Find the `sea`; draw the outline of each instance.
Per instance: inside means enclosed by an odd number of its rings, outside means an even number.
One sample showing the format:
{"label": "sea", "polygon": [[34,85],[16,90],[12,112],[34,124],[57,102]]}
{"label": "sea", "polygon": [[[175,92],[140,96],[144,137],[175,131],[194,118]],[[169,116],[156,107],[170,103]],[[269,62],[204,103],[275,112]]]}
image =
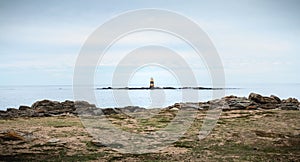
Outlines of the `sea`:
{"label": "sea", "polygon": [[[106,87],[104,86],[98,85],[93,89],[96,101],[88,101],[96,105],[100,108],[109,108],[131,106],[138,106],[147,108],[166,107],[175,103],[186,102],[200,102],[214,99],[213,92],[222,90],[194,90],[192,89],[178,90],[169,89],[165,90],[161,89],[149,90],[100,90],[96,88]],[[21,105],[31,106],[34,102],[46,99],[57,101],[74,100],[73,85],[44,85],[42,86],[0,86],[0,110],[5,110],[8,108],[17,108]],[[291,84],[260,84],[226,85],[226,89],[224,91],[226,96],[231,95],[246,97],[252,92],[258,93],[265,96],[275,95],[283,99],[290,97],[300,99],[300,83],[295,83]],[[197,93],[197,97],[193,96]]]}

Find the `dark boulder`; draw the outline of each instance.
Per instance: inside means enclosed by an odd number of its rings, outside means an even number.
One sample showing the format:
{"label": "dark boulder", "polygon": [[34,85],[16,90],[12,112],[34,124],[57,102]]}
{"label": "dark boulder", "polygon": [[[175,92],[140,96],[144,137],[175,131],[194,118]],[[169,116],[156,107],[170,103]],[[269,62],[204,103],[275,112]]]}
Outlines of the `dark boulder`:
{"label": "dark boulder", "polygon": [[120,113],[115,110],[116,109],[110,108],[105,108],[107,109],[102,109],[102,112],[106,115],[118,114]]}
{"label": "dark boulder", "polygon": [[263,98],[260,94],[252,93],[251,93],[248,98],[248,99],[253,101],[257,103],[261,103],[263,99],[261,98]]}
{"label": "dark boulder", "polygon": [[282,103],[288,103],[299,104],[299,101],[295,98],[291,98],[290,96],[290,98],[282,100]]}
{"label": "dark boulder", "polygon": [[255,103],[251,101],[244,97],[238,97],[232,98],[232,97],[230,98],[225,98],[226,103],[227,103],[231,110],[232,109],[240,109],[238,110],[244,109],[248,109],[246,108],[252,105],[255,105]]}
{"label": "dark boulder", "polygon": [[269,103],[274,104],[280,103],[280,101],[279,101],[273,97],[267,97],[263,96],[259,95],[261,94],[251,93],[248,98],[248,99],[253,101],[259,104],[265,104]]}
{"label": "dark boulder", "polygon": [[266,104],[261,104],[259,107],[259,108],[264,109],[274,109],[279,108],[282,106],[280,104],[270,103],[264,103]]}
{"label": "dark boulder", "polygon": [[23,117],[31,117],[35,116],[36,112],[32,109],[31,108],[21,109],[20,108],[18,109],[22,111],[19,111],[18,116]]}
{"label": "dark boulder", "polygon": [[282,110],[300,110],[300,107],[298,105],[288,104],[283,104],[281,107]]}
{"label": "dark boulder", "polygon": [[281,109],[286,110],[300,110],[300,105],[298,104],[300,104],[298,100],[295,98],[287,98],[289,99],[282,100]]}
{"label": "dark boulder", "polygon": [[21,105],[20,107],[19,105],[19,110],[24,111],[29,110],[27,109],[31,109],[31,107],[27,106],[26,106]]}
{"label": "dark boulder", "polygon": [[279,103],[281,103],[281,99],[278,97],[274,95],[269,96],[274,99]]}
{"label": "dark boulder", "polygon": [[199,110],[208,110],[210,108],[210,104],[206,102],[200,102],[199,105]]}
{"label": "dark boulder", "polygon": [[38,101],[34,103],[31,107],[31,108],[35,110],[35,114],[34,112],[33,116],[49,116],[62,114],[71,113],[75,110],[74,102],[72,101],[67,101],[69,100],[59,103],[61,102],[56,101],[44,100],[40,101]]}
{"label": "dark boulder", "polygon": [[42,101],[38,101],[34,103],[31,107],[32,108],[36,110],[47,111],[55,110],[60,109],[62,109],[63,108],[61,103],[57,101],[43,100]]}
{"label": "dark boulder", "polygon": [[18,112],[19,110],[15,108],[7,108],[7,110],[5,111],[10,112]]}
{"label": "dark boulder", "polygon": [[222,109],[226,111],[227,110],[250,110],[257,109],[258,105],[256,102],[249,100],[245,97],[240,97],[234,96],[230,95],[232,96],[228,96],[221,99],[224,100],[224,104]]}
{"label": "dark boulder", "polygon": [[62,106],[64,109],[68,109],[75,110],[75,105],[74,101],[71,101],[67,100],[63,102],[61,102]]}

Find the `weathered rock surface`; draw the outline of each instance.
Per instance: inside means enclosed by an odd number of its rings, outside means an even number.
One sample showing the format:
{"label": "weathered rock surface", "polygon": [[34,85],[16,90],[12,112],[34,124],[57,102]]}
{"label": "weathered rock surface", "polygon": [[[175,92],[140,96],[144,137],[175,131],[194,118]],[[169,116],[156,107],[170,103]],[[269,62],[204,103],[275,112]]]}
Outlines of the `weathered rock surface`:
{"label": "weathered rock surface", "polygon": [[120,108],[115,108],[116,110],[120,112],[127,113],[140,112],[146,110],[146,109],[141,107],[135,106],[126,106],[128,107]]}
{"label": "weathered rock surface", "polygon": [[67,100],[63,102],[54,101],[46,100],[41,100],[43,101],[38,101],[34,103],[31,107],[27,106],[20,106],[19,109],[13,108],[9,108],[5,111],[0,111],[0,118],[4,119],[20,117],[42,117],[59,115],[72,114],[76,115],[82,109],[91,107],[96,108],[95,105],[89,103],[84,101],[75,101],[77,102]]}
{"label": "weathered rock surface", "polygon": [[260,94],[252,93],[251,93],[248,98],[248,99],[253,101],[259,104],[264,104],[271,103],[276,104],[281,102],[278,102],[278,100],[274,99],[279,97],[274,97],[274,94],[273,97],[269,97],[261,96]]}
{"label": "weathered rock surface", "polygon": [[[87,116],[94,115],[98,116],[101,115],[107,115],[125,113],[123,114],[130,113],[141,112],[147,109],[135,106],[129,106],[122,108],[106,108],[102,109],[98,108],[93,104],[91,104],[85,101],[71,101],[67,100],[63,102],[45,100],[34,102],[31,107],[27,106],[20,106],[19,109],[13,108],[9,108],[5,111],[0,111],[0,119],[6,119],[20,117],[41,117],[63,115],[75,115],[80,116],[89,115]],[[187,103],[176,103],[166,108],[166,109],[171,110],[197,110],[218,109],[222,109],[223,111],[238,110],[272,109],[295,110],[300,110],[300,104],[298,100],[294,98],[290,98],[281,100],[278,96],[272,95],[269,97],[254,93],[251,93],[248,98],[244,97],[231,96],[227,96],[220,99],[212,100],[207,102]]]}
{"label": "weathered rock surface", "polygon": [[300,108],[300,104],[298,100],[294,98],[289,98],[285,100],[282,100],[281,109],[286,110],[295,110],[300,109],[299,106]]}
{"label": "weathered rock surface", "polygon": [[24,132],[16,130],[15,130],[9,129],[11,130],[5,130],[0,132],[0,141],[30,141],[34,139],[35,139],[35,138],[32,133]]}
{"label": "weathered rock surface", "polygon": [[187,108],[194,109],[202,110],[213,109],[217,109],[215,108],[222,109],[223,111],[236,110],[245,110],[266,109],[273,109],[294,110],[300,110],[299,102],[298,100],[294,98],[290,98],[282,100],[278,97],[274,95],[272,95],[269,97],[254,93],[251,93],[248,98],[244,97],[230,96],[223,97],[222,99],[217,99],[206,102],[192,103],[177,103],[173,105],[168,107],[168,109],[178,108],[179,109]]}

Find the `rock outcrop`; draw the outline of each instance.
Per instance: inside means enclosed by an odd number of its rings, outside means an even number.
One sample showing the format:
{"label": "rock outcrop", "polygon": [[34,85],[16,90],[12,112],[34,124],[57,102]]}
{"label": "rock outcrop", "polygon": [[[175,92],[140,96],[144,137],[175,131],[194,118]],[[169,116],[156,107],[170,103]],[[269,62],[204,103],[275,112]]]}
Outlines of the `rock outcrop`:
{"label": "rock outcrop", "polygon": [[[19,109],[13,108],[9,108],[5,111],[0,111],[0,119],[6,119],[20,117],[42,117],[62,115],[75,115],[80,116],[89,115],[87,116],[94,115],[98,116],[101,115],[107,115],[125,113],[132,113],[144,111],[147,109],[135,106],[129,106],[122,108],[106,108],[102,109],[98,108],[93,104],[91,104],[85,101],[71,101],[67,100],[63,102],[45,100],[34,102],[31,107],[27,106],[20,106]],[[218,108],[224,111],[237,110],[244,110],[267,109],[297,110],[300,110],[300,104],[298,100],[294,98],[290,98],[281,100],[278,96],[272,95],[269,97],[254,93],[251,93],[248,98],[244,97],[231,96],[227,96],[220,99],[213,100],[205,102],[189,103],[177,103],[164,109],[171,110],[203,110],[214,109]]]}
{"label": "rock outcrop", "polygon": [[297,99],[293,98],[289,98],[285,100],[282,100],[281,107],[281,109],[286,110],[295,110],[299,109],[300,105],[299,101]]}
{"label": "rock outcrop", "polygon": [[54,101],[46,100],[41,100],[43,101],[38,101],[34,103],[31,107],[27,106],[20,106],[19,109],[13,108],[9,108],[5,111],[0,111],[0,119],[14,118],[19,117],[45,117],[49,116],[73,114],[74,115],[78,114],[79,111],[84,108],[94,107],[96,109],[95,105],[89,103],[84,101],[75,101],[77,102],[67,100],[63,102]]}
{"label": "rock outcrop", "polygon": [[246,97],[228,96],[224,97],[221,99],[212,100],[207,102],[191,103],[177,103],[173,105],[168,107],[168,109],[178,108],[179,109],[187,108],[187,107],[195,109],[204,110],[211,109],[220,108],[224,111],[235,110],[245,110],[266,109],[272,109],[293,110],[300,110],[300,104],[298,100],[294,98],[290,98],[281,100],[280,98],[274,95],[272,95],[269,97],[254,93],[251,93],[247,99]]}

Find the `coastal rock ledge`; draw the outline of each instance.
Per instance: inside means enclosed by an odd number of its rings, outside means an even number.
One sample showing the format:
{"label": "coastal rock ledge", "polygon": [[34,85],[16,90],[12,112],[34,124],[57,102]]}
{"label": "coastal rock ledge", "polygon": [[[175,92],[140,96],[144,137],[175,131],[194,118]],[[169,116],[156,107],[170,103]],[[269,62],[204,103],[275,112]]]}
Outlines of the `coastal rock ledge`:
{"label": "coastal rock ledge", "polygon": [[[7,111],[0,110],[0,119],[7,119],[21,117],[45,117],[52,116],[75,115],[75,116],[82,115],[107,115],[125,113],[144,111],[148,109],[135,106],[129,106],[121,108],[106,108],[102,109],[98,108],[93,104],[91,104],[85,101],[71,101],[67,100],[63,102],[54,101],[46,100],[36,102],[30,106],[21,106],[17,109],[18,108],[7,108]],[[173,111],[177,111],[181,109],[204,110],[215,108],[222,108],[223,111],[238,110],[245,110],[268,109],[295,110],[300,110],[300,104],[298,100],[294,98],[282,99],[272,94],[270,97],[263,96],[255,93],[251,93],[248,98],[244,97],[231,96],[227,96],[220,99],[213,100],[205,102],[189,103],[176,103],[173,105],[162,109]]]}

